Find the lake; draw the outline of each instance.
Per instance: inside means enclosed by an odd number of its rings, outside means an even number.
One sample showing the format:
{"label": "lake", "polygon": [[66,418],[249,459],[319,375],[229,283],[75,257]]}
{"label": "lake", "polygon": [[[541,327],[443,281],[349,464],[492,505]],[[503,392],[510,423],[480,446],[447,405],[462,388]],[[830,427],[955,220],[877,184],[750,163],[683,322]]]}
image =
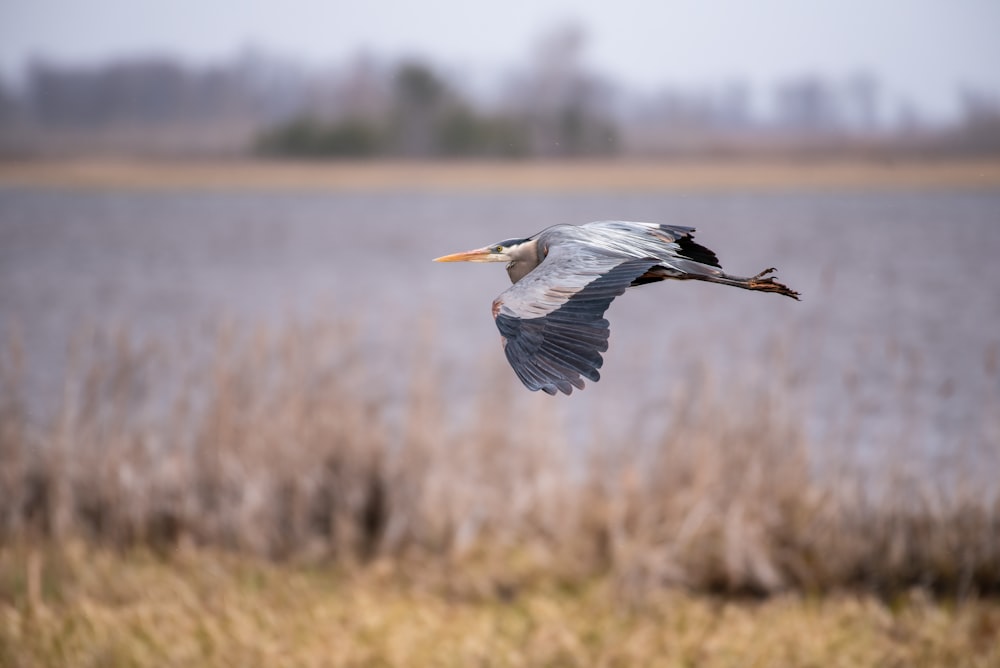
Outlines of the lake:
{"label": "lake", "polygon": [[37,417],[58,401],[73,332],[92,326],[124,326],[137,337],[168,342],[197,333],[221,319],[247,326],[324,318],[356,322],[372,351],[373,378],[384,380],[388,397],[399,388],[395,371],[421,331],[430,331],[430,353],[443,372],[441,391],[451,411],[462,414],[470,393],[487,377],[526,393],[506,366],[490,311],[491,300],[510,284],[501,265],[435,264],[431,258],[512,237],[527,236],[549,225],[605,219],[643,220],[698,227],[697,240],[715,251],[728,272],[745,276],[776,265],[780,280],[802,293],[802,302],[709,284],[666,282],[631,290],[609,308],[612,336],[600,382],[570,397],[533,395],[527,401],[550,402],[578,436],[596,421],[617,430],[660,420],[670,397],[684,392],[693,367],[704,368],[736,402],[746,393],[763,392],[787,398],[816,442],[873,449],[890,440],[909,439],[914,450],[941,457],[968,447],[1000,448],[1000,191],[917,192],[801,191],[670,193],[415,192],[403,189],[359,193],[225,190],[116,191],[6,187],[0,191],[0,325],[4,338],[18,333],[25,348],[28,396]]}

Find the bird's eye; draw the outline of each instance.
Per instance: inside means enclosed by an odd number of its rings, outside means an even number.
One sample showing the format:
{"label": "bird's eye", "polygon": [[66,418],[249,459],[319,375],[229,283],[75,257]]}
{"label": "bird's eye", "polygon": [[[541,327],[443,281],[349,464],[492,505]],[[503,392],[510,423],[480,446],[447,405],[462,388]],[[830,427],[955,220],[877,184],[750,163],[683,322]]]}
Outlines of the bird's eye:
{"label": "bird's eye", "polygon": [[493,251],[496,253],[501,253],[503,249],[503,247],[499,245],[498,245],[494,247]]}

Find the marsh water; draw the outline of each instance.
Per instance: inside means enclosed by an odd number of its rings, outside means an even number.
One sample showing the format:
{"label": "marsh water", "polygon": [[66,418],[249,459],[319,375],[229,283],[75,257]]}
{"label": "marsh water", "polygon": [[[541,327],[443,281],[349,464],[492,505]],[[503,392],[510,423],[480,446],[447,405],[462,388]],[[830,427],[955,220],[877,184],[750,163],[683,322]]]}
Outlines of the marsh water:
{"label": "marsh water", "polygon": [[1000,192],[800,192],[665,194],[604,193],[252,192],[114,192],[7,188],[0,193],[0,329],[5,338],[16,333],[25,348],[27,392],[36,415],[57,402],[74,332],[93,326],[124,326],[135,336],[167,342],[222,319],[248,326],[320,318],[355,322],[372,349],[373,376],[391,388],[397,368],[416,344],[440,364],[445,403],[458,413],[484,378],[522,390],[503,359],[489,304],[509,283],[502,265],[434,264],[433,257],[535,232],[551,224],[606,219],[646,220],[698,227],[697,240],[716,251],[726,270],[744,276],[775,265],[782,280],[802,293],[802,302],[713,285],[667,282],[631,290],[608,310],[613,332],[600,382],[570,397],[534,395],[528,400],[554,403],[569,424],[623,427],[666,411],[698,367],[737,402],[750,393],[764,392],[787,402],[818,441],[848,439],[874,446],[901,437],[939,455],[1000,440]]}

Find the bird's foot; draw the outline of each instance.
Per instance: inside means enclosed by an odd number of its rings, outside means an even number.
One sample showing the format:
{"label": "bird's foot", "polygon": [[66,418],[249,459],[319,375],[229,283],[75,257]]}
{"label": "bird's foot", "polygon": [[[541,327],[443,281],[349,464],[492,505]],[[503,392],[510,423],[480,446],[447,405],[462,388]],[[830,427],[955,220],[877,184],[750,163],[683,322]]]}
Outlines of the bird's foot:
{"label": "bird's foot", "polygon": [[[752,278],[753,281],[762,279],[769,274],[776,272],[776,268],[772,267],[764,270],[759,273]],[[774,279],[765,279],[768,281],[772,281]]]}
{"label": "bird's foot", "polygon": [[779,293],[797,300],[799,299],[799,293],[791,289],[779,282],[769,275],[776,271],[775,267],[771,267],[762,271],[748,280],[749,289]]}

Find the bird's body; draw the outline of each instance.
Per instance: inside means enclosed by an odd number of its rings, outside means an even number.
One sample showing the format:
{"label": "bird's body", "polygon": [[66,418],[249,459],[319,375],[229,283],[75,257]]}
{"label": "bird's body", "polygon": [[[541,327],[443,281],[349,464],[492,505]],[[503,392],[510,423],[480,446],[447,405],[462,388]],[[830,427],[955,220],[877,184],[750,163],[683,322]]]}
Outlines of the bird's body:
{"label": "bird's body", "polygon": [[769,269],[749,278],[729,275],[722,270],[714,252],[692,241],[693,228],[626,221],[602,221],[579,225],[555,225],[531,237],[507,240],[481,249],[445,256],[436,261],[507,262],[507,270],[513,285],[493,302],[493,316],[503,339],[505,355],[518,376],[529,389],[570,394],[573,387],[584,388],[583,377],[596,382],[608,346],[609,324],[603,316],[612,300],[630,287],[667,279],[694,279],[760,291],[776,292],[798,300],[798,294],[767,275],[775,270]]}

